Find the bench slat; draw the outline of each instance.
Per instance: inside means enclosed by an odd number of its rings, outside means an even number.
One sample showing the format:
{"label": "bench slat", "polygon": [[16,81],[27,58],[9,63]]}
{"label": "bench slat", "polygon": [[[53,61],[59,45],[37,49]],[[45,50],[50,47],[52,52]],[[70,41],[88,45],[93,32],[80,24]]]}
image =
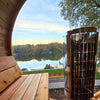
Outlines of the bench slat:
{"label": "bench slat", "polygon": [[40,81],[41,75],[42,74],[36,74],[31,83],[25,94],[22,99],[23,100],[34,100],[38,87]]}
{"label": "bench slat", "polygon": [[37,93],[35,99],[36,100],[48,100],[49,96],[48,98],[49,94],[48,87],[48,73],[44,73],[46,74],[42,74],[40,82]]}
{"label": "bench slat", "polygon": [[21,76],[22,72],[18,66],[17,64],[16,66],[15,66],[4,71],[0,72],[0,93],[12,83],[19,77]]}
{"label": "bench slat", "polygon": [[7,89],[7,90],[3,92],[0,96],[0,100],[9,100],[9,99],[12,95],[17,89],[17,88],[21,87],[20,86],[24,81],[27,77],[29,75],[24,75],[22,76],[15,82],[8,88]]}
{"label": "bench slat", "polygon": [[9,100],[21,100],[24,94],[31,83],[34,77],[34,74],[31,75],[30,74],[27,78],[23,83],[16,91]]}
{"label": "bench slat", "polygon": [[48,100],[49,93],[48,88],[48,74],[46,73],[44,74],[38,74],[32,75],[34,74],[30,75],[24,75],[22,76],[11,85],[4,91],[3,91],[1,95],[0,93],[0,100]]}
{"label": "bench slat", "polygon": [[0,71],[3,71],[12,67],[16,65],[17,65],[17,64],[13,56],[3,56],[5,57],[0,57]]}

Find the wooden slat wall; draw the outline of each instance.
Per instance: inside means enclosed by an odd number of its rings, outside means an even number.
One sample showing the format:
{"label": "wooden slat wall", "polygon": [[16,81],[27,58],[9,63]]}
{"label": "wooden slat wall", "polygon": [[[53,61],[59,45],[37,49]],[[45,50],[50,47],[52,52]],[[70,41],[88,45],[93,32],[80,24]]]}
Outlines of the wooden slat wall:
{"label": "wooden slat wall", "polygon": [[9,23],[6,21],[10,19],[8,18],[9,12],[7,8],[2,2],[2,0],[0,0],[0,48],[4,48],[2,49],[4,50],[0,49],[0,56],[4,56],[8,55],[7,48],[7,40],[6,42],[7,38],[7,35],[8,31],[7,27]]}
{"label": "wooden slat wall", "polygon": [[17,17],[19,11],[26,0],[0,0],[0,93],[5,89],[19,77],[21,76],[22,72],[18,66],[16,62],[12,56],[10,55],[12,55],[11,40],[12,36],[12,32],[16,17]]}
{"label": "wooden slat wall", "polygon": [[5,48],[2,50],[0,49],[0,56],[7,56],[12,55],[11,43],[12,33],[13,28],[15,20],[19,11],[26,0],[0,0],[0,48]]}
{"label": "wooden slat wall", "polygon": [[0,57],[0,72],[8,69],[17,65],[17,64],[13,56],[2,56],[4,57]]}
{"label": "wooden slat wall", "polygon": [[0,72],[0,93],[12,83],[19,77],[20,77],[22,73],[19,67],[18,66],[17,64],[16,66],[15,66],[4,71]]}
{"label": "wooden slat wall", "polygon": [[2,56],[4,57],[0,57],[0,93],[5,89],[18,78],[21,76],[22,72],[16,62],[16,61],[13,56]]}

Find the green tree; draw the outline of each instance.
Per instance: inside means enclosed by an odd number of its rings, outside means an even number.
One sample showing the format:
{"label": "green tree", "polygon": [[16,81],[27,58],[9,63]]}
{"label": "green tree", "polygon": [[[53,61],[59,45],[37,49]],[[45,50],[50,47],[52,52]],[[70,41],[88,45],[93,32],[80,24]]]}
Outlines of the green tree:
{"label": "green tree", "polygon": [[61,7],[61,15],[64,16],[64,19],[69,21],[72,27],[73,26],[77,26],[79,24],[82,26],[94,26],[98,28],[100,28],[100,0],[63,0],[59,3],[59,7]]}

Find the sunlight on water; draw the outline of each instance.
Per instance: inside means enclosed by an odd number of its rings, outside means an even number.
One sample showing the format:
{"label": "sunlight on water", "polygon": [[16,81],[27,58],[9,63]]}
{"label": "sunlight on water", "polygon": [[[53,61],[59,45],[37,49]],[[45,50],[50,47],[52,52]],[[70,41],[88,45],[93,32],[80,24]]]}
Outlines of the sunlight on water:
{"label": "sunlight on water", "polygon": [[[60,59],[59,60],[41,60],[41,61],[39,61],[35,59],[33,59],[29,61],[19,61],[17,62],[20,67],[22,69],[22,68],[27,68],[29,70],[33,69],[36,70],[36,69],[44,69],[44,68],[46,64],[50,64],[51,66],[56,67],[56,66],[59,66],[60,64],[64,64],[64,58],[63,57]],[[59,63],[61,63],[59,64]]]}

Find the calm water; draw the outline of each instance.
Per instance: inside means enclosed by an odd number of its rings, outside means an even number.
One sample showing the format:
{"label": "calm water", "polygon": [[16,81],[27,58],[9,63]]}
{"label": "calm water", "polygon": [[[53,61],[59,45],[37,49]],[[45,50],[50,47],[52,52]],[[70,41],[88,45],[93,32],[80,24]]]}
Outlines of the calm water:
{"label": "calm water", "polygon": [[43,60],[39,61],[35,59],[33,59],[29,61],[17,61],[17,62],[21,69],[23,68],[27,68],[28,70],[35,69],[33,70],[38,69],[44,69],[44,68],[46,64],[50,64],[52,66],[59,66],[59,62],[64,64],[64,58],[62,57],[61,59],[57,60]]}

